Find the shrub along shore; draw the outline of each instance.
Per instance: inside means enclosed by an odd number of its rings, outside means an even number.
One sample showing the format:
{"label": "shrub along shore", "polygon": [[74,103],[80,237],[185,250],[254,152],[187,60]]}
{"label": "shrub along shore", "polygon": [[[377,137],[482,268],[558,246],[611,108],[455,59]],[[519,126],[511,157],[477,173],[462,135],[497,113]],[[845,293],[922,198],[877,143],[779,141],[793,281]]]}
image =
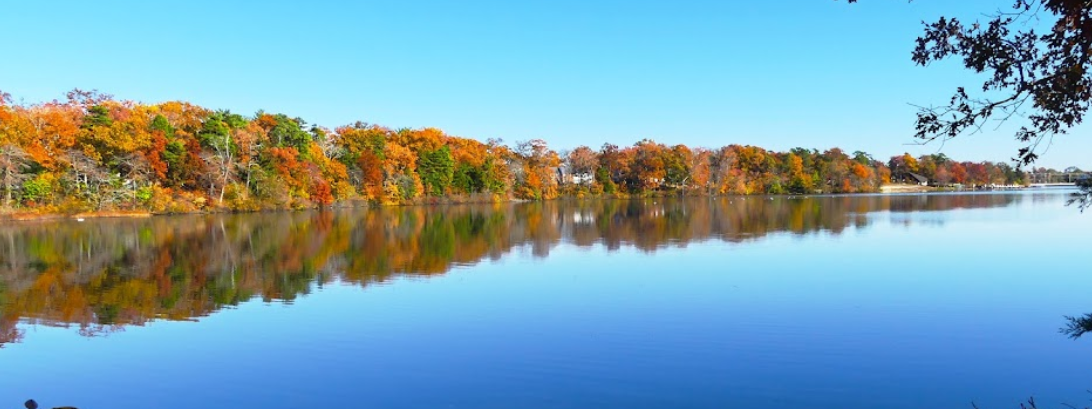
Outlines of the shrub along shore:
{"label": "shrub along shore", "polygon": [[539,138],[507,145],[496,139],[481,140],[449,135],[436,128],[394,129],[361,122],[330,129],[288,115],[259,112],[250,116],[178,102],[148,104],[121,100],[96,92],[73,90],[63,100],[17,105],[9,94],[0,93],[0,219],[34,218],[41,215],[144,216],[149,214],[315,208],[332,206],[393,205],[546,200],[562,197],[628,197],[684,195],[810,194],[879,192],[882,185],[924,177],[943,184],[1006,185],[1023,184],[1024,174],[1007,163],[957,162],[941,154],[917,157],[905,154],[881,161],[866,153],[796,148],[784,153],[734,144],[716,148],[670,146],[646,139],[626,147],[609,144],[593,149],[584,145],[558,153]]}

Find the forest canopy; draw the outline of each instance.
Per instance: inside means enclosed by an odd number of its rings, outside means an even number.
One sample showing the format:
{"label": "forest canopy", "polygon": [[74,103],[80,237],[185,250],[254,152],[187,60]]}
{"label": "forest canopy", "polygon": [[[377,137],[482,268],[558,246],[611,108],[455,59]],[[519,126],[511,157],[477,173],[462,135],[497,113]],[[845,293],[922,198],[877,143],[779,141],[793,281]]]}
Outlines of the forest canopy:
{"label": "forest canopy", "polygon": [[0,95],[0,207],[45,212],[136,211],[160,213],[321,207],[348,201],[388,204],[432,203],[450,201],[548,200],[563,196],[789,194],[876,192],[885,183],[914,180],[915,174],[944,185],[1008,185],[1024,183],[1024,174],[1006,163],[954,161],[942,154],[914,157],[906,153],[881,161],[866,153],[798,148],[783,152],[733,144],[717,148],[670,146],[646,138],[629,146],[606,144],[596,149],[584,146],[558,153],[540,138],[510,145],[447,134],[436,128],[394,129],[361,122],[329,129],[286,114],[259,112],[249,116],[178,101],[150,104],[119,100],[100,92],[73,90],[63,100],[17,105],[8,93]]}

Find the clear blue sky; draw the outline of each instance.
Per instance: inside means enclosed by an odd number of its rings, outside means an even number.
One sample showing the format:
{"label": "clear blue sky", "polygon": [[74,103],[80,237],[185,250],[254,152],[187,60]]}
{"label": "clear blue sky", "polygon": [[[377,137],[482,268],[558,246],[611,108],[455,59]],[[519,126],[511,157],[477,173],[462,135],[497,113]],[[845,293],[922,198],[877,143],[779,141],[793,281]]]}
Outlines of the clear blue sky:
{"label": "clear blue sky", "polygon": [[[179,100],[250,114],[260,109],[299,117],[331,128],[359,120],[394,127],[438,127],[452,134],[480,139],[501,138],[508,142],[544,138],[556,149],[610,142],[626,146],[646,137],[670,144],[716,147],[732,143],[756,145],[771,149],[843,147],[846,151],[863,150],[883,158],[906,151],[916,155],[940,151],[964,160],[1008,160],[1018,149],[1009,127],[938,144],[911,146],[915,109],[908,104],[944,103],[958,84],[973,88],[976,83],[955,61],[921,69],[908,59],[922,21],[945,15],[972,18],[1011,4],[1011,0],[914,1],[870,0],[854,5],[827,0],[748,1],[510,1],[204,1],[175,2],[117,1],[14,1],[4,4],[0,19],[5,38],[0,66],[0,88],[29,103],[56,98],[72,88],[95,88],[122,98],[148,102]],[[1092,141],[1085,126],[1056,139],[1039,164],[1046,166],[1092,168]]]}

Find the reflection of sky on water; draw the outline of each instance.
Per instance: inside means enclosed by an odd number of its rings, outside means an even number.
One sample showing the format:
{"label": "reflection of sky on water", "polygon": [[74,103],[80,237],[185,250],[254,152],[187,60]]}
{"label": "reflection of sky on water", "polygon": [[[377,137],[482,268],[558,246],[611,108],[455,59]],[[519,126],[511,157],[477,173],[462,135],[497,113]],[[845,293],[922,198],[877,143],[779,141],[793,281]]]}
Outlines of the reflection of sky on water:
{"label": "reflection of sky on water", "polygon": [[[321,288],[296,296],[292,304],[250,302],[190,322],[154,321],[99,338],[82,338],[65,329],[26,325],[26,340],[0,349],[0,392],[82,407],[177,407],[222,406],[291,408],[311,406],[436,407],[545,407],[778,407],[901,408],[940,407],[1011,407],[1033,393],[1043,407],[1082,403],[1092,378],[1080,362],[1088,357],[1088,342],[1073,342],[1058,334],[1062,315],[1088,312],[1092,277],[1079,257],[1091,220],[1062,205],[1062,196],[1028,195],[999,200],[900,202],[853,212],[863,201],[834,197],[817,208],[842,211],[810,220],[805,207],[768,203],[761,208],[711,207],[712,214],[751,216],[702,227],[714,217],[660,224],[639,206],[627,207],[619,225],[605,230],[567,230],[568,211],[529,212],[504,233],[525,235],[495,256],[442,259],[445,275],[395,274],[363,286],[350,275],[333,275]],[[539,226],[529,221],[552,212],[551,223]],[[475,244],[466,236],[453,254]],[[784,216],[801,216],[797,230]],[[274,270],[262,283],[283,278]],[[534,251],[535,237],[548,252]]]}

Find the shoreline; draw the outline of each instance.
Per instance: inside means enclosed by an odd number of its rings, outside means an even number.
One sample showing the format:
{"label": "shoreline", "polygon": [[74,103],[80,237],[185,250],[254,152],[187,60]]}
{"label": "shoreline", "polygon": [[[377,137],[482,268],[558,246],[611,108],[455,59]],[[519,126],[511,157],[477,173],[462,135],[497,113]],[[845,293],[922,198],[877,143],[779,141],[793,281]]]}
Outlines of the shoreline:
{"label": "shoreline", "polygon": [[[258,213],[288,211],[331,210],[352,208],[371,207],[446,206],[489,203],[498,204],[513,204],[533,202],[525,199],[513,199],[498,201],[466,201],[435,199],[419,203],[391,205],[364,203],[352,200],[323,207],[295,208],[276,208],[249,210],[241,210],[224,208],[200,210],[188,212],[168,212],[158,213],[147,211],[120,211],[116,210],[81,212],[76,213],[40,212],[33,210],[0,210],[0,222],[27,222],[99,219],[130,219],[177,215],[204,215],[241,213]],[[902,184],[883,185],[877,192],[850,193],[836,195],[855,196],[972,191],[979,190],[955,190],[930,186]],[[754,196],[775,197],[828,196],[824,194],[803,195],[799,194],[771,195],[655,195],[646,197],[641,195],[617,195],[586,197],[564,196],[549,200],[596,200],[609,199],[628,200],[661,197],[695,197]]]}
{"label": "shoreline", "polygon": [[943,191],[939,188],[928,186],[905,184],[892,184],[888,185],[880,186],[880,193],[888,194],[893,193],[925,193]]}
{"label": "shoreline", "polygon": [[28,222],[43,221],[74,220],[81,221],[85,219],[131,218],[148,218],[159,215],[167,215],[165,214],[159,214],[143,211],[112,211],[90,212],[83,212],[70,214],[60,213],[39,213],[30,211],[28,212],[20,212],[0,213],[0,222]]}

